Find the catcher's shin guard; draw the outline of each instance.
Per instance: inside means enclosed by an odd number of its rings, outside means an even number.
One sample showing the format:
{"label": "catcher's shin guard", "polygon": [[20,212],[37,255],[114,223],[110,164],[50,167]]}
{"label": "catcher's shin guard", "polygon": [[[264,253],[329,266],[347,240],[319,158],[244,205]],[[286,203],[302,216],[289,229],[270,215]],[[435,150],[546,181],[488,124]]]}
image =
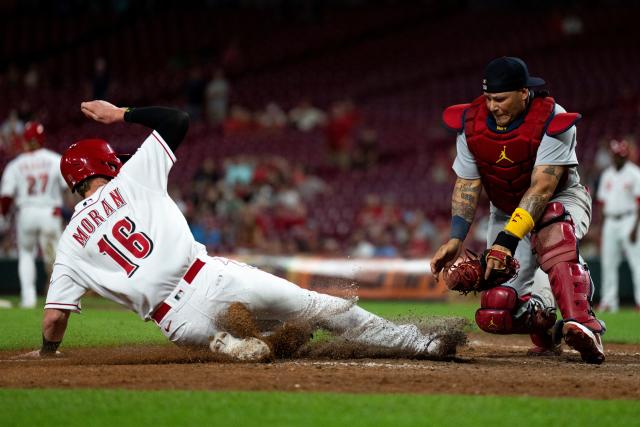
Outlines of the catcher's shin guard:
{"label": "catcher's shin guard", "polygon": [[[532,339],[537,345],[533,335],[545,335],[554,326],[556,319],[555,308],[546,308],[518,296],[514,289],[506,286],[499,286],[482,292],[481,308],[476,311],[475,318],[477,324],[483,331],[496,334],[514,334],[527,333],[532,334]],[[526,309],[522,310],[523,304],[526,304]]]}
{"label": "catcher's shin guard", "polygon": [[548,205],[532,238],[532,245],[535,250],[537,258],[542,270],[548,274],[552,291],[563,318],[566,321],[572,320],[584,325],[596,333],[603,333],[603,326],[595,317],[591,307],[592,284],[589,272],[586,267],[579,263],[578,244],[575,234],[573,221],[561,203],[553,202]]}

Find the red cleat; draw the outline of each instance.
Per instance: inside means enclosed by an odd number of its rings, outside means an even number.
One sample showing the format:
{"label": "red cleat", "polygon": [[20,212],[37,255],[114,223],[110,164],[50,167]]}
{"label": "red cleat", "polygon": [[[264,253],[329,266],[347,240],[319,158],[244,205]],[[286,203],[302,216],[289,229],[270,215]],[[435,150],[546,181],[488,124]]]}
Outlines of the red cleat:
{"label": "red cleat", "polygon": [[563,330],[564,339],[567,345],[580,353],[583,361],[593,364],[600,364],[604,362],[605,356],[602,342],[600,334],[592,332],[590,329],[583,325],[574,321],[569,321],[564,323]]}

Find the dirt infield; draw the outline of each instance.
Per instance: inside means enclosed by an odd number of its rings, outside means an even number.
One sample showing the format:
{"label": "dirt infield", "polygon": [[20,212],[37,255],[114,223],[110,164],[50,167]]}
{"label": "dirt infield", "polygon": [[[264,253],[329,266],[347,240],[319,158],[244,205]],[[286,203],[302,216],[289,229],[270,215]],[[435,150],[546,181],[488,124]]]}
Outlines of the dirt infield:
{"label": "dirt infield", "polygon": [[445,393],[489,395],[520,395],[578,397],[604,399],[640,399],[640,345],[607,345],[607,362],[599,366],[587,365],[581,362],[578,353],[566,350],[562,356],[551,358],[533,358],[524,356],[529,340],[523,337],[496,337],[475,333],[454,360],[445,361],[375,358],[340,360],[315,357],[256,364],[244,364],[219,361],[209,352],[189,352],[169,346],[73,349],[65,352],[66,357],[53,360],[19,361],[14,359],[16,352],[0,352],[0,387],[23,388],[98,388],[210,390],[322,391],[381,393]]}

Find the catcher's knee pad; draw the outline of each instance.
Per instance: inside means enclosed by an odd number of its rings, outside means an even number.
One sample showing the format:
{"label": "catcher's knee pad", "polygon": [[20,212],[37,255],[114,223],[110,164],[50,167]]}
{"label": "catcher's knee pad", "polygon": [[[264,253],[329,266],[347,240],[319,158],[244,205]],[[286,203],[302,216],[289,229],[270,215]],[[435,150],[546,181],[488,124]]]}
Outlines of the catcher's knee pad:
{"label": "catcher's knee pad", "polygon": [[512,288],[504,286],[499,286],[482,292],[481,301],[481,307],[476,311],[475,316],[476,323],[483,331],[496,334],[507,334],[514,333],[514,322],[513,313],[518,305],[518,299],[516,291]]}
{"label": "catcher's knee pad", "polygon": [[536,253],[537,259],[543,271],[549,273],[549,270],[556,264],[562,262],[578,262],[578,255],[577,240],[572,219],[561,203],[553,202],[547,206],[532,236],[532,245]]}
{"label": "catcher's knee pad", "polygon": [[587,326],[598,332],[602,329],[600,324],[595,318],[591,310],[591,304],[592,284],[589,272],[579,261],[578,242],[575,233],[573,221],[561,203],[553,202],[547,206],[532,237],[532,244],[542,270],[548,274],[552,291],[564,320],[574,320]]}

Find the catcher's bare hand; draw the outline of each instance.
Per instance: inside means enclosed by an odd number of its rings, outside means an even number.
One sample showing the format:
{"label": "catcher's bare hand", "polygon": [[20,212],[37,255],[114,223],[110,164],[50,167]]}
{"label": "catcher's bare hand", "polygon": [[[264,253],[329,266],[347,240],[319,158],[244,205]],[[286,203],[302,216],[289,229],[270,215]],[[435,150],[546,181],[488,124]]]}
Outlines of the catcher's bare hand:
{"label": "catcher's bare hand", "polygon": [[447,243],[443,244],[436,252],[431,261],[431,270],[437,280],[440,272],[444,269],[449,267],[457,260],[461,253],[462,249],[462,241],[458,239],[450,239]]}
{"label": "catcher's bare hand", "polygon": [[[486,267],[484,275],[484,279],[487,280],[490,278],[492,270],[501,270],[501,271],[505,269],[505,262],[495,257],[487,256],[486,261]],[[512,256],[511,251],[507,248],[500,245],[494,245],[489,249],[496,251],[504,253],[508,256]]]}
{"label": "catcher's bare hand", "polygon": [[126,109],[118,107],[106,101],[100,100],[96,100],[92,101],[81,103],[81,110],[85,116],[101,123],[108,124],[120,122],[124,121],[124,114]]}

